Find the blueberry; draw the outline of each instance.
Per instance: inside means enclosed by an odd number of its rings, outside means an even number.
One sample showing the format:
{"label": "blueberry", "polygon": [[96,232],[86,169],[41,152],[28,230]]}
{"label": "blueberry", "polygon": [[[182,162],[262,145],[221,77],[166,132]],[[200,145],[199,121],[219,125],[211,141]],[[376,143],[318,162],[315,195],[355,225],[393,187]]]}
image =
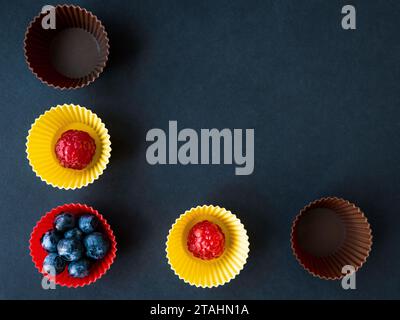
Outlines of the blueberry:
{"label": "blueberry", "polygon": [[60,256],[55,253],[49,253],[44,260],[43,265],[43,271],[48,274],[53,275],[55,274],[53,273],[59,274],[64,271],[66,264],[66,263]]}
{"label": "blueberry", "polygon": [[97,228],[99,224],[99,221],[97,217],[93,215],[84,215],[79,218],[79,222],[78,223],[81,230],[86,233],[90,233],[94,232]]}
{"label": "blueberry", "polygon": [[56,217],[54,221],[54,226],[57,231],[64,232],[75,227],[75,218],[72,214],[68,213],[62,213]]}
{"label": "blueberry", "polygon": [[44,249],[49,252],[57,252],[57,244],[61,239],[62,238],[60,234],[57,231],[53,230],[49,230],[42,236],[41,240],[41,244]]}
{"label": "blueberry", "polygon": [[81,241],[83,237],[83,233],[80,229],[76,228],[72,228],[74,229],[69,230],[64,233],[64,238],[67,239],[75,239]]}
{"label": "blueberry", "polygon": [[78,260],[82,257],[83,253],[83,248],[82,244],[79,240],[73,239],[64,239],[60,240],[57,246],[58,253],[64,260],[69,261],[74,261]]}
{"label": "blueberry", "polygon": [[90,259],[83,258],[83,259],[69,263],[68,269],[69,275],[75,278],[83,278],[89,275],[89,271],[91,264],[89,260]]}
{"label": "blueberry", "polygon": [[83,240],[86,251],[86,255],[91,258],[98,260],[104,258],[108,251],[110,246],[109,240],[102,234],[98,232],[94,232],[94,233],[87,235]]}

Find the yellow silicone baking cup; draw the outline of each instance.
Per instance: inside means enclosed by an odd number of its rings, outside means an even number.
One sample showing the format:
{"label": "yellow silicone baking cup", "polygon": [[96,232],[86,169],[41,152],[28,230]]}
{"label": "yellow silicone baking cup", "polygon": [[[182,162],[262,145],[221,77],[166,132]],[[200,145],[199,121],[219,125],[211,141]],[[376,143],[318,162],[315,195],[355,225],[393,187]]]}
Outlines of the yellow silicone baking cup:
{"label": "yellow silicone baking cup", "polygon": [[[40,179],[48,184],[61,189],[79,189],[95,181],[103,172],[109,162],[111,151],[111,146],[110,137],[106,128],[99,117],[87,109],[78,105],[68,105],[64,104],[52,108],[36,119],[30,130],[27,138],[26,149],[27,157],[33,170]],[[66,130],[80,130],[88,132],[95,141],[96,145],[96,152],[90,165],[82,170],[77,170],[61,167],[55,153],[55,145],[57,141]]]}
{"label": "yellow silicone baking cup", "polygon": [[[188,283],[197,287],[208,288],[216,287],[224,284],[235,278],[243,268],[247,260],[249,252],[249,243],[247,233],[243,225],[235,215],[223,208],[217,206],[207,205],[202,205],[187,211],[178,218],[172,227],[167,238],[166,249],[168,262],[172,269],[178,277]],[[190,230],[195,224],[203,220],[207,220],[220,226],[225,236],[225,249],[223,254],[219,258],[211,260],[203,260],[195,257],[187,250],[187,237]]]}

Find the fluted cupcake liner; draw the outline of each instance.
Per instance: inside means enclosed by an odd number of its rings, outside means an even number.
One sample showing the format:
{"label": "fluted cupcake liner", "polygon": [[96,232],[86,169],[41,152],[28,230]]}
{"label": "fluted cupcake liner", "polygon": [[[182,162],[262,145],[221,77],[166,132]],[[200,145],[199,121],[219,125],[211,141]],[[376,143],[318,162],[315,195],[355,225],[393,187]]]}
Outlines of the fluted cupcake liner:
{"label": "fluted cupcake liner", "polygon": [[333,280],[340,279],[346,275],[342,271],[343,267],[347,265],[352,266],[356,271],[364,264],[370,253],[372,245],[372,234],[370,226],[362,211],[358,207],[346,200],[334,197],[328,197],[314,201],[301,210],[293,222],[291,236],[291,245],[293,253],[300,264],[311,274],[322,279]]}
{"label": "fluted cupcake liner", "polygon": [[[117,242],[110,226],[102,215],[96,210],[89,206],[82,204],[66,204],[53,209],[41,218],[33,229],[29,243],[29,249],[32,260],[38,271],[60,286],[73,287],[75,288],[84,286],[93,283],[102,277],[110,268],[115,259],[117,250]],[[88,213],[96,216],[99,220],[101,225],[100,229],[109,240],[110,242],[110,248],[106,256],[101,260],[95,262],[91,267],[89,275],[84,278],[74,278],[69,275],[67,268],[60,274],[54,277],[51,277],[43,272],[43,262],[48,253],[41,247],[41,238],[46,231],[53,229],[54,220],[56,216],[63,212],[68,212],[77,216]]]}
{"label": "fluted cupcake liner", "polygon": [[[187,211],[178,218],[172,227],[167,238],[166,249],[168,262],[171,268],[180,279],[193,286],[207,288],[216,287],[224,284],[235,278],[243,268],[247,260],[249,252],[249,243],[247,233],[243,225],[235,215],[223,208],[217,206],[207,205],[202,205]],[[223,254],[218,258],[211,260],[203,260],[195,257],[187,250],[187,238],[190,230],[196,223],[207,220],[218,225],[222,230],[225,236],[225,249]]]}
{"label": "fluted cupcake liner", "polygon": [[[40,179],[48,184],[61,189],[78,189],[96,181],[106,168],[111,154],[111,146],[110,137],[106,128],[99,117],[87,109],[78,105],[65,105],[54,107],[47,111],[37,119],[32,126],[27,137],[26,150],[28,160],[33,170]],[[89,166],[82,170],[77,170],[66,168],[60,165],[55,153],[55,146],[62,133],[69,130],[80,130],[88,132],[91,137],[95,140],[96,146],[96,152]]]}
{"label": "fluted cupcake liner", "polygon": [[[99,19],[93,14],[85,9],[72,5],[56,5],[56,29],[44,29],[42,26],[42,19],[47,15],[40,13],[30,24],[25,35],[24,46],[25,58],[29,68],[37,78],[47,85],[60,89],[75,89],[83,87],[91,83],[99,77],[106,65],[109,53],[109,40],[104,27]],[[67,31],[79,30],[75,34],[76,40],[74,41],[72,32],[66,36],[74,44],[70,55],[67,48],[61,47],[59,39],[61,33]],[[74,69],[80,70],[79,75],[72,75],[61,72],[57,66],[60,65],[67,69],[71,59],[75,55],[77,63]],[[55,64],[54,49],[58,44],[60,47],[57,52],[66,53]],[[86,37],[88,41],[81,41],[78,37],[83,35],[81,31],[85,31],[88,33]],[[89,51],[83,44],[92,44]],[[81,52],[82,59],[78,58]],[[87,54],[85,60],[82,56]]]}

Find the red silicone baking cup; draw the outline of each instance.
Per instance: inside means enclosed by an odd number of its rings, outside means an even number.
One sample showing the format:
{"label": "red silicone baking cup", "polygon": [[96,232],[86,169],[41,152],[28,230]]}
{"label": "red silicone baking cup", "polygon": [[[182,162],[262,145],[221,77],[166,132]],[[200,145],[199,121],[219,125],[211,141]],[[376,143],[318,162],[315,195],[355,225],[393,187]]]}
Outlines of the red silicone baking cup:
{"label": "red silicone baking cup", "polygon": [[44,233],[53,228],[54,217],[63,212],[68,212],[78,216],[82,214],[89,213],[95,215],[100,220],[102,228],[102,232],[107,236],[111,244],[110,249],[106,256],[101,260],[94,263],[91,268],[90,274],[84,278],[74,278],[69,276],[67,268],[53,279],[55,283],[61,286],[78,288],[93,283],[103,276],[110,268],[116,257],[117,245],[115,237],[110,226],[101,214],[96,210],[86,205],[80,204],[66,204],[55,208],[44,215],[36,225],[31,233],[29,250],[32,260],[39,272],[44,275],[46,274],[42,272],[43,262],[48,253],[42,248],[40,241],[41,238]]}

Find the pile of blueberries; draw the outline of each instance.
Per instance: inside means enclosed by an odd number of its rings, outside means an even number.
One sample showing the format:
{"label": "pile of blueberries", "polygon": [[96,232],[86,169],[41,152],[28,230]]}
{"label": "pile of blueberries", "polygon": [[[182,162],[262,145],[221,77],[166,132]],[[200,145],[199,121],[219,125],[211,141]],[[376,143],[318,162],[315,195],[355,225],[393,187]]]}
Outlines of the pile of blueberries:
{"label": "pile of blueberries", "polygon": [[78,218],[70,213],[64,212],[55,217],[54,224],[54,229],[48,231],[41,237],[41,246],[49,253],[44,260],[43,265],[43,271],[48,274],[54,273],[59,274],[63,271],[68,264],[68,272],[71,277],[78,278],[83,278],[89,275],[91,266],[93,262],[103,259],[106,255],[110,247],[109,239],[102,233],[98,231],[100,223],[96,216],[89,214],[84,214]]}

